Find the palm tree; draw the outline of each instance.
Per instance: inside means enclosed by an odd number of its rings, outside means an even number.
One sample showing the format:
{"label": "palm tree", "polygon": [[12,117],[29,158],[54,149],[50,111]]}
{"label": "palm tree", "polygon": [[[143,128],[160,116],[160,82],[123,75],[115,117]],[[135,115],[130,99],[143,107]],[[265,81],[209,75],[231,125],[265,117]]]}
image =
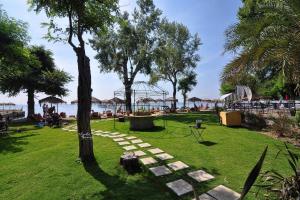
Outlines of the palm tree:
{"label": "palm tree", "polygon": [[286,84],[295,84],[295,89],[299,88],[300,74],[300,59],[299,55],[300,51],[300,2],[296,0],[279,0],[275,1],[263,0],[259,1],[253,0],[245,0],[243,7],[241,7],[238,13],[239,22],[229,28],[226,32],[227,40],[225,46],[225,52],[234,52],[237,56],[230,63],[226,65],[221,77],[222,82],[226,82],[235,79],[238,83],[245,74],[257,77],[259,76],[261,82],[270,78],[277,78],[280,76]]}

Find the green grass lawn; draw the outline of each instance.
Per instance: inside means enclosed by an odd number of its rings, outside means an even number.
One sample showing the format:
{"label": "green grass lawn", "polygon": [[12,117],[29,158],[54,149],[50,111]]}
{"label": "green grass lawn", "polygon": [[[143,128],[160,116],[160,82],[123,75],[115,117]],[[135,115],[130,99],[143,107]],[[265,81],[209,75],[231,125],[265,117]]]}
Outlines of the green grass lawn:
{"label": "green grass lawn", "polygon": [[[98,165],[84,166],[77,161],[78,144],[76,134],[53,128],[47,128],[38,129],[31,125],[14,126],[13,129],[20,128],[24,130],[20,133],[14,133],[7,137],[0,138],[0,199],[108,199],[179,199],[165,186],[166,182],[182,178],[192,183],[196,187],[199,194],[221,184],[240,192],[247,175],[260,156],[266,145],[270,145],[264,166],[264,170],[275,169],[287,175],[292,173],[288,165],[286,156],[282,153],[275,159],[278,150],[284,147],[283,143],[253,131],[242,128],[231,128],[219,126],[216,117],[210,114],[190,114],[184,115],[169,116],[166,129],[162,129],[163,123],[162,119],[154,121],[158,128],[153,132],[137,132],[129,131],[127,123],[116,122],[116,129],[113,128],[113,121],[98,120],[92,122],[93,129],[98,130],[116,131],[136,136],[174,156],[176,158],[168,162],[180,160],[189,165],[190,169],[185,170],[163,178],[156,178],[145,169],[141,174],[129,175],[119,166],[119,158],[123,151],[111,138],[94,137],[94,150]],[[200,184],[187,177],[186,173],[195,169],[203,169],[216,177],[214,180]],[[196,119],[204,119],[204,136],[205,142],[199,144],[191,134],[188,126],[194,123]],[[182,197],[181,199],[191,199],[191,194]],[[256,199],[252,194],[247,199]],[[290,148],[299,153],[299,149]]]}

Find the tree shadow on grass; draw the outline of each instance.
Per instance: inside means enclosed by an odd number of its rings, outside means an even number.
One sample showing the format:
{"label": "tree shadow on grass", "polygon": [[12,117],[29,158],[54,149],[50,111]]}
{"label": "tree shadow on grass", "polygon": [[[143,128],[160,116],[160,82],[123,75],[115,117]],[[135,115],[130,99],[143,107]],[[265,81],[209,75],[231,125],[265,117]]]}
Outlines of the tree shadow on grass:
{"label": "tree shadow on grass", "polygon": [[[143,179],[139,180],[128,181],[126,176],[124,177],[116,175],[110,175],[108,174],[100,168],[100,167],[96,160],[95,162],[87,164],[83,164],[86,171],[96,180],[107,188],[105,191],[96,192],[91,196],[94,198],[112,200],[110,199],[118,200],[118,199],[122,200],[127,199],[125,200],[148,199],[173,199],[170,194],[162,189],[161,186],[149,181],[147,177],[143,177]],[[118,173],[122,175],[122,172]]]}
{"label": "tree shadow on grass", "polygon": [[196,120],[201,120],[206,124],[217,124],[219,123],[219,119],[218,119],[217,115],[213,114],[204,114],[201,113],[197,114],[178,114],[170,115],[164,118],[167,120],[172,121],[189,124],[194,124]]}
{"label": "tree shadow on grass", "polygon": [[209,147],[210,146],[216,145],[217,143],[210,141],[201,141],[198,143]]}
{"label": "tree shadow on grass", "polygon": [[27,138],[35,136],[40,134],[26,134],[28,135],[17,136],[13,136],[9,135],[1,138],[0,141],[0,154],[5,154],[9,152],[15,153],[23,151],[23,146],[28,144]]}

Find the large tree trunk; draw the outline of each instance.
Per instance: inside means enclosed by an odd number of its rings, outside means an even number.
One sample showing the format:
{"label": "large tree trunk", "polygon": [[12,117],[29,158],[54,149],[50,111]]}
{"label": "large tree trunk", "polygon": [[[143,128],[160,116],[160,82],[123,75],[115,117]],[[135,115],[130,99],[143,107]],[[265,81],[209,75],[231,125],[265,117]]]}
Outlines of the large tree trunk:
{"label": "large tree trunk", "polygon": [[125,98],[126,111],[130,113],[132,113],[132,108],[131,93],[131,84],[129,83],[127,84],[125,84],[125,96],[126,100]]}
{"label": "large tree trunk", "polygon": [[177,91],[177,83],[176,80],[173,84],[173,104],[175,111],[177,107],[176,97]]}
{"label": "large tree trunk", "polygon": [[91,100],[91,79],[90,62],[89,58],[85,54],[85,50],[79,47],[77,53],[78,73],[78,88],[77,92],[78,96],[77,124],[78,128],[79,146],[79,156],[82,162],[87,162],[94,161],[93,143],[90,125]]}
{"label": "large tree trunk", "polygon": [[27,104],[28,108],[28,113],[27,117],[29,118],[30,117],[34,114],[35,114],[34,105],[35,104],[34,99],[34,91],[33,89],[29,89],[27,90],[28,98]]}

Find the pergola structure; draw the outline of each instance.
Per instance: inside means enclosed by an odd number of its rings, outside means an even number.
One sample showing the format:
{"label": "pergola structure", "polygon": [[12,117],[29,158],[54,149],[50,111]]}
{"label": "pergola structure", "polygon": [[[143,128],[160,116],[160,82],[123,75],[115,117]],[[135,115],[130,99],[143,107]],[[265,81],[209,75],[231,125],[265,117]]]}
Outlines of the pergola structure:
{"label": "pergola structure", "polygon": [[[151,112],[151,102],[156,102],[156,99],[160,99],[158,100],[161,101],[162,105],[159,109],[164,109],[166,105],[166,95],[168,95],[168,92],[158,86],[154,85],[152,85],[144,81],[136,81],[138,82],[134,82],[131,88],[132,92],[131,93],[133,101],[132,105],[133,107],[133,116],[135,116],[137,112],[141,110]],[[121,88],[121,89],[114,91],[114,98],[120,97],[126,99],[125,87]],[[115,127],[115,122],[114,125]]]}
{"label": "pergola structure", "polygon": [[[145,104],[149,105],[147,106],[150,112],[150,103],[156,101],[155,98],[161,98],[161,99],[165,106],[166,99],[166,95],[168,95],[168,92],[158,86],[152,85],[144,81],[138,81],[133,83],[132,87],[133,107],[133,113],[135,113],[141,106],[145,106]],[[126,99],[125,98],[125,89],[124,87],[116,91],[114,91],[114,98],[118,97]],[[139,104],[142,102],[144,105]]]}

